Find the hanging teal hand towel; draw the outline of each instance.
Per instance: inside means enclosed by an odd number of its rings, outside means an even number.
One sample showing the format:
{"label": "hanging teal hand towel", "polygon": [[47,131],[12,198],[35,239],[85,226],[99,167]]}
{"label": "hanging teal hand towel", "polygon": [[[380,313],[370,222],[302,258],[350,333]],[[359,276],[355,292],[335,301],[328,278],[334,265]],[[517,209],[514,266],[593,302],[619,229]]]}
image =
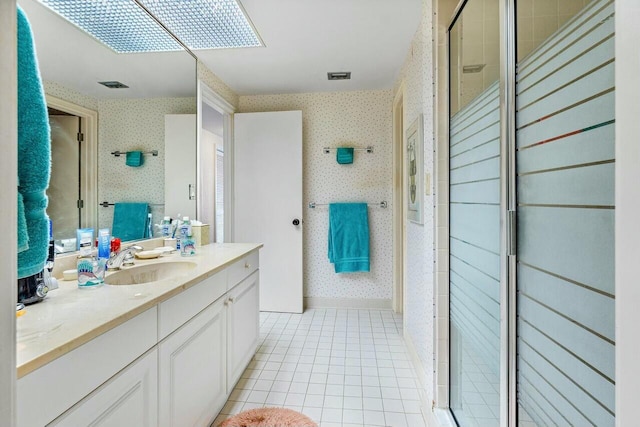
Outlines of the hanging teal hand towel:
{"label": "hanging teal hand towel", "polygon": [[338,164],[352,164],[353,162],[354,154],[354,150],[353,148],[345,147],[341,147],[337,149],[336,159]]}
{"label": "hanging teal hand towel", "polygon": [[48,252],[49,231],[46,210],[48,202],[46,191],[49,184],[51,159],[50,130],[46,103],[31,30],[28,20],[22,9],[17,7],[17,52],[18,98],[17,103],[18,125],[18,193],[18,278],[24,278],[41,272],[44,268]]}
{"label": "hanging teal hand towel", "polygon": [[112,228],[112,236],[122,239],[120,241],[138,240],[146,237],[148,226],[148,222],[149,205],[146,203],[115,203],[114,208],[114,212]]}
{"label": "hanging teal hand towel", "polygon": [[144,161],[143,154],[141,151],[130,151],[126,153],[126,165],[132,167],[138,167],[142,165]]}
{"label": "hanging teal hand towel", "polygon": [[335,273],[360,272],[370,272],[369,239],[368,212],[366,203],[332,203],[329,207],[328,255],[330,262],[334,264]]}

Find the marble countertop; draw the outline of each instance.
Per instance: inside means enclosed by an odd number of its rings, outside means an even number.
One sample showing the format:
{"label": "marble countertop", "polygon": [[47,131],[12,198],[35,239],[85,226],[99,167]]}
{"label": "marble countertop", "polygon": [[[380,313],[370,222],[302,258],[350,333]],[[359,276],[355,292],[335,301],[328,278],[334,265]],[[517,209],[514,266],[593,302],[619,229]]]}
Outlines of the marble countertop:
{"label": "marble countertop", "polygon": [[44,300],[36,304],[27,306],[25,314],[16,319],[17,335],[17,376],[20,378],[143,312],[207,278],[228,266],[241,257],[263,246],[259,244],[222,243],[198,247],[197,256],[185,258],[176,253],[153,260],[136,260],[135,265],[142,265],[170,261],[189,261],[197,263],[196,267],[169,279],[150,283],[131,285],[103,285],[94,289],[78,289],[76,281],[59,281],[59,289],[51,291]]}

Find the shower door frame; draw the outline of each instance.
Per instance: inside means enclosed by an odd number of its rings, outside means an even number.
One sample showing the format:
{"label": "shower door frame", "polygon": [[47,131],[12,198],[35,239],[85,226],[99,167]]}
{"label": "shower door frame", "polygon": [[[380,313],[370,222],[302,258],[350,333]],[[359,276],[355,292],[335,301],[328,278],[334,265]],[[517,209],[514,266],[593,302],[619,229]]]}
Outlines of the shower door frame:
{"label": "shower door frame", "polygon": [[[516,164],[516,91],[516,12],[515,0],[499,0],[500,48],[500,72],[499,76],[500,114],[500,271],[500,427],[517,427],[518,414],[517,395],[517,309],[516,303],[517,287],[516,265],[517,232]],[[468,2],[474,0],[460,0],[447,27],[447,61],[451,64],[451,46],[450,33]],[[450,83],[450,68],[447,73],[448,101],[447,134],[449,134],[451,122]]]}

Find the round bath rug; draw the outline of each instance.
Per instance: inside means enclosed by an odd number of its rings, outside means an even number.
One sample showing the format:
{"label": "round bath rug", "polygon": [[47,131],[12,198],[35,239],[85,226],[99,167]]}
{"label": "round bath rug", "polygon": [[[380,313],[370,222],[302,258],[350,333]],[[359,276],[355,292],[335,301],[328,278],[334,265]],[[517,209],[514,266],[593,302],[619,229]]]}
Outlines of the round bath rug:
{"label": "round bath rug", "polygon": [[282,408],[257,408],[242,412],[224,421],[219,427],[317,427],[318,425],[305,415],[290,409]]}

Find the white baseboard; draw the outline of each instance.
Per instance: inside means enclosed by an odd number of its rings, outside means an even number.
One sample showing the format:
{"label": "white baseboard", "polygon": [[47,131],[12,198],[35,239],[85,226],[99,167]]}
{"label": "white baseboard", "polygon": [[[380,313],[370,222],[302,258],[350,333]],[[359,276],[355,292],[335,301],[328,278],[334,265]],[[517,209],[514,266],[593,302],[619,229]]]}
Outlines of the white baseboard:
{"label": "white baseboard", "polygon": [[365,309],[386,309],[390,310],[392,307],[392,299],[368,299],[346,298],[336,298],[314,297],[304,297],[304,302],[305,308],[342,308]]}
{"label": "white baseboard", "polygon": [[404,336],[404,340],[408,350],[411,361],[417,373],[419,381],[420,408],[427,427],[456,427],[456,424],[448,408],[434,408],[431,401],[430,403],[426,392],[428,386],[425,382],[425,372],[424,367],[418,356],[416,349],[410,336],[405,329]]}
{"label": "white baseboard", "polygon": [[427,427],[434,427],[439,424],[434,423],[432,409],[432,405],[429,401],[426,391],[428,386],[425,382],[426,377],[424,367],[419,358],[411,337],[405,329],[404,332],[404,340],[408,350],[410,358],[418,377],[420,402],[420,408]]}

